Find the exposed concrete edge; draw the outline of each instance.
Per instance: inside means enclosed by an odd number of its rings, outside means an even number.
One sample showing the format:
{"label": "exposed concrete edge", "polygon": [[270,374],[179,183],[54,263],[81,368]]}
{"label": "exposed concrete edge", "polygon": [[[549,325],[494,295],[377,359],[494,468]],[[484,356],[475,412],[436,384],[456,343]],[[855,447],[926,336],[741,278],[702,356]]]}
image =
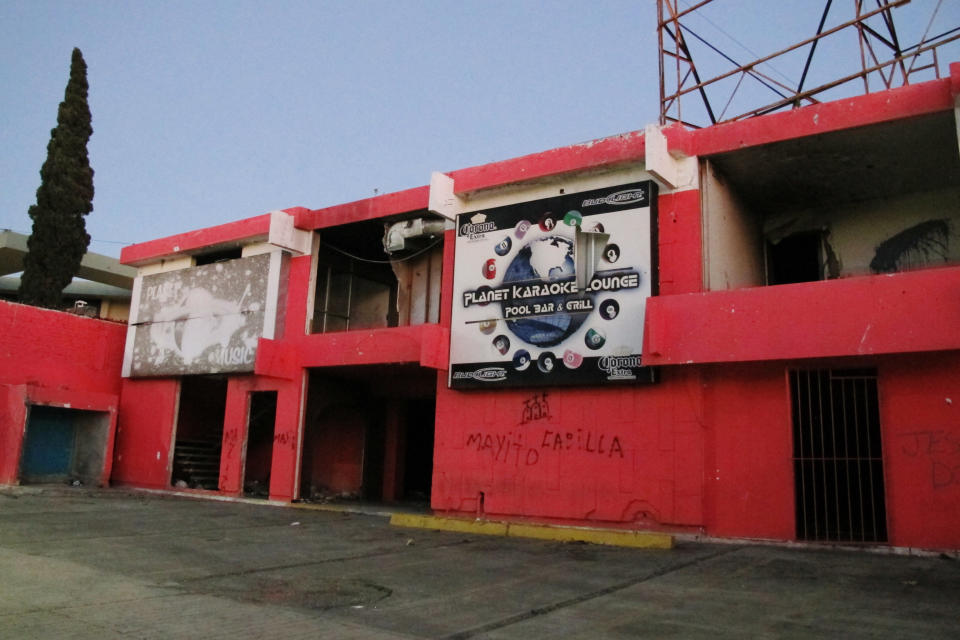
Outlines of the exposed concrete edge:
{"label": "exposed concrete edge", "polygon": [[361,506],[352,506],[332,504],[308,503],[281,503],[285,506],[303,510],[309,510],[344,513],[352,513],[376,516],[389,518],[397,514],[393,511]]}
{"label": "exposed concrete edge", "polygon": [[[358,506],[347,506],[331,504],[293,503],[287,501],[227,496],[201,490],[185,491],[158,489],[120,485],[112,487],[78,487],[43,485],[0,484],[0,497],[16,498],[20,496],[49,494],[66,496],[95,493],[110,495],[146,493],[157,495],[277,507],[368,515],[390,518],[390,524],[401,527],[430,529],[468,533],[522,537],[561,541],[580,541],[620,546],[631,546],[641,548],[670,548],[676,543],[764,546],[799,550],[860,552],[874,554],[925,557],[947,557],[960,561],[960,549],[941,549],[895,546],[878,544],[856,545],[754,538],[727,538],[685,533],[664,534],[600,529],[573,526],[539,525],[440,517]],[[610,542],[558,534],[544,534],[524,535],[524,527],[544,529],[559,529],[565,532],[595,532],[599,533],[644,536],[660,536],[670,538],[670,546],[660,547]],[[441,521],[447,524],[432,524]]]}
{"label": "exposed concrete edge", "polygon": [[674,535],[680,543],[762,546],[796,550],[857,552],[870,554],[924,557],[942,557],[946,556],[956,560],[960,560],[960,550],[896,546],[879,543],[866,543],[862,545],[834,542],[823,542],[769,539],[764,538],[724,537],[715,537],[702,534],[689,534],[682,533]]}
{"label": "exposed concrete edge", "polygon": [[161,489],[155,489],[140,487],[123,487],[126,491],[145,493],[157,495],[181,497],[186,498],[224,502],[241,503],[266,506],[286,507],[290,506],[290,502],[222,495],[207,491],[201,490],[186,491]]}
{"label": "exposed concrete edge", "polygon": [[224,495],[209,491],[197,490],[157,489],[135,487],[127,487],[129,491],[202,500],[248,504],[262,506],[268,506],[343,513],[351,513],[389,518],[396,513],[395,511],[359,506],[351,506],[331,504],[298,503],[281,500],[274,500]]}
{"label": "exposed concrete edge", "polygon": [[658,549],[671,549],[675,538],[671,535],[659,533],[538,524],[518,523],[484,520],[471,520],[415,514],[394,513],[390,519],[390,524],[394,526],[437,530],[486,535],[494,535],[566,542],[583,542],[624,547]]}

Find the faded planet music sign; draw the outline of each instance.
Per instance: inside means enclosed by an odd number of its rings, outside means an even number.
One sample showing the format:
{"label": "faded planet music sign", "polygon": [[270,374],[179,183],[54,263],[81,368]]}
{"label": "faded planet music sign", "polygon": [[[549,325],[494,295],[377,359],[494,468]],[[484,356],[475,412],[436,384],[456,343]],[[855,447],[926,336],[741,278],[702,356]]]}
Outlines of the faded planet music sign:
{"label": "faded planet music sign", "polygon": [[655,372],[641,362],[644,319],[647,298],[656,293],[655,253],[656,185],[649,180],[488,209],[458,216],[457,229],[449,384],[453,389],[651,382]]}
{"label": "faded planet music sign", "polygon": [[266,313],[277,311],[268,309],[268,288],[272,278],[271,255],[264,254],[212,264],[145,276],[140,283],[139,296],[129,330],[124,365],[124,376],[149,376],[253,371],[258,340],[264,333]]}

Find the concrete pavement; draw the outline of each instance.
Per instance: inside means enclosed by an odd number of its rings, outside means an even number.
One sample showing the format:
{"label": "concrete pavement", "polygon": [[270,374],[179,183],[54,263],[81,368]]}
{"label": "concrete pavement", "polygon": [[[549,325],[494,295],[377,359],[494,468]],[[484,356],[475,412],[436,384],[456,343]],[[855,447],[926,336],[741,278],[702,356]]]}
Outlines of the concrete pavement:
{"label": "concrete pavement", "polygon": [[0,488],[0,638],[339,638],[657,638],[830,637],[949,638],[960,632],[960,561],[939,557],[915,557],[863,552],[759,546],[681,543],[671,550],[644,550],[397,528],[380,516],[177,498],[114,490]]}

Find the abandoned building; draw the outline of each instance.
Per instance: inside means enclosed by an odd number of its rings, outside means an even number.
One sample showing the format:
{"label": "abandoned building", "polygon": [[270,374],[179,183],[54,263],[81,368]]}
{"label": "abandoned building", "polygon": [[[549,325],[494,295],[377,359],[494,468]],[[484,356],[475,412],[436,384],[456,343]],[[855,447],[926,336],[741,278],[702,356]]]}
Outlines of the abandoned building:
{"label": "abandoned building", "polygon": [[294,208],[127,247],[120,261],[138,269],[127,328],[0,302],[3,353],[0,482],[32,482],[30,442],[42,423],[68,420],[74,443],[57,473],[115,485],[291,500],[351,499],[422,502],[441,515],[692,533],[718,537],[960,550],[960,63],[947,78],[697,130],[658,127],[430,177],[429,185],[321,209]]}

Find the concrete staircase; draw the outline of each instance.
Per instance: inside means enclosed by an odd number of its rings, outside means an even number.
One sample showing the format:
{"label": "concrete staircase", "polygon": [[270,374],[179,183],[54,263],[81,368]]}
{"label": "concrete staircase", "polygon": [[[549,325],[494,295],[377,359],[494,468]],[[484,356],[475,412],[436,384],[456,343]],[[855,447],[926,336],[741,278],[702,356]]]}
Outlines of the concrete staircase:
{"label": "concrete staircase", "polygon": [[172,480],[172,484],[176,487],[178,480],[186,483],[188,487],[211,490],[217,490],[219,485],[221,445],[220,441],[196,440],[177,440],[175,446]]}

